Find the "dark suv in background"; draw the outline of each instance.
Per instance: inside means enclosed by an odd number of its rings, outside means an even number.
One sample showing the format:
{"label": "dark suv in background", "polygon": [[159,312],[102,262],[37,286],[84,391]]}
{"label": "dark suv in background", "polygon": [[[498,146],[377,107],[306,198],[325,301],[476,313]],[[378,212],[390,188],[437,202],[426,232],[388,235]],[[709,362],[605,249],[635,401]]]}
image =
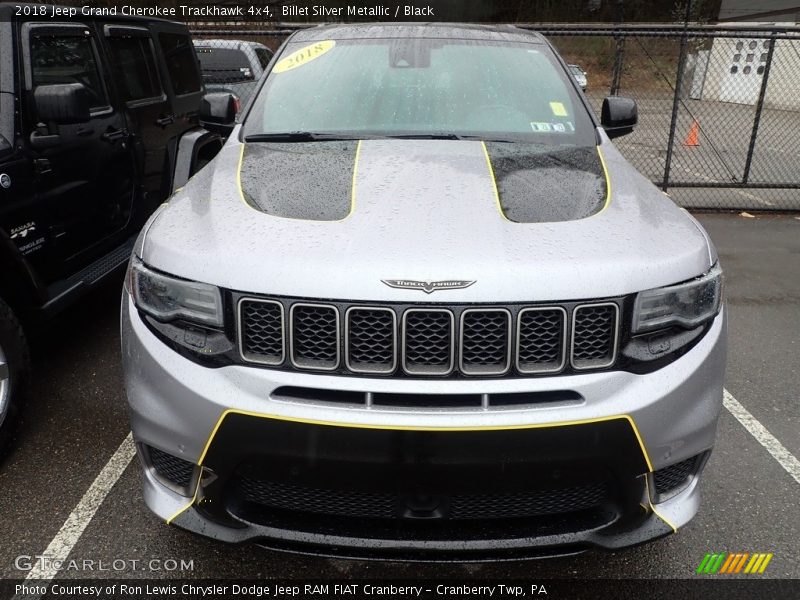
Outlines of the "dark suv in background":
{"label": "dark suv in background", "polygon": [[253,41],[218,39],[194,40],[195,47],[200,63],[204,82],[208,91],[234,93],[242,107],[248,102],[256,90],[257,85],[273,56],[273,52],[267,46]]}
{"label": "dark suv in background", "polygon": [[208,122],[233,120],[233,99],[229,94],[206,94],[188,28],[179,23],[139,18],[68,19],[58,16],[50,6],[0,4],[0,455],[10,437],[13,422],[24,393],[30,367],[24,328],[61,309],[128,261],[136,235],[155,208],[214,156],[223,143],[219,135],[198,126],[200,118]]}

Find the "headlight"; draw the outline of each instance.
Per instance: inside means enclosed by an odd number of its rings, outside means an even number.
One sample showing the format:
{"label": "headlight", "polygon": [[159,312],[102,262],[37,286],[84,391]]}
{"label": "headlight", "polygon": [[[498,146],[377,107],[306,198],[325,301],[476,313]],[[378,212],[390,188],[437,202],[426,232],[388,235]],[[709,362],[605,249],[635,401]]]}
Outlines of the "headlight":
{"label": "headlight", "polygon": [[640,292],[636,298],[633,323],[633,332],[637,333],[677,325],[687,328],[693,328],[713,318],[719,311],[721,299],[722,272],[718,264],[705,274],[693,280],[671,286]]}
{"label": "headlight", "polygon": [[218,287],[212,285],[180,279],[156,272],[148,268],[134,256],[131,260],[126,286],[132,297],[135,304],[139,309],[161,321],[166,321],[179,318],[204,324],[219,327],[223,326],[223,315],[221,297]]}

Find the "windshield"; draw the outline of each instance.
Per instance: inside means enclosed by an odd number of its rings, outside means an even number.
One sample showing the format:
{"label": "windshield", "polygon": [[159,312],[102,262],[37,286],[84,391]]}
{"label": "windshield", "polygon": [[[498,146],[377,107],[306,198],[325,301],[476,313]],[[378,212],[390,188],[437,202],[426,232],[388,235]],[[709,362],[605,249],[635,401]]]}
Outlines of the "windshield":
{"label": "windshield", "polygon": [[287,44],[255,101],[244,125],[244,137],[295,132],[365,136],[428,136],[445,135],[532,142],[549,145],[595,145],[594,125],[553,53],[545,44],[447,39],[391,38],[387,39],[355,39]]}

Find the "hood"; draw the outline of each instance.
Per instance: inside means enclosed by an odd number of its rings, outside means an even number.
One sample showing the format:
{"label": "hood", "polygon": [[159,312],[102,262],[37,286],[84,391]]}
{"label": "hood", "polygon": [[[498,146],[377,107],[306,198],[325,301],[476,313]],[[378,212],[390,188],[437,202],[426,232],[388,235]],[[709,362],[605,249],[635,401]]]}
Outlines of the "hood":
{"label": "hood", "polygon": [[[639,175],[604,137],[601,147],[547,152],[525,145],[448,140],[382,140],[281,144],[239,144],[233,136],[217,158],[174,196],[149,229],[142,251],[144,262],[168,273],[245,292],[313,298],[426,302],[516,302],[577,300],[621,295],[690,279],[709,269],[711,252],[703,232],[686,213]],[[476,282],[467,286],[421,286],[414,290],[389,286],[385,280],[429,282]]]}
{"label": "hood", "polygon": [[[389,206],[413,219],[415,210],[427,211],[448,195],[448,190],[464,172],[490,179],[494,186],[491,196],[478,195],[478,202],[499,202],[500,216],[517,223],[557,222],[585,218],[604,208],[608,189],[599,152],[596,148],[576,147],[549,147],[533,144],[494,142],[480,145],[486,162],[475,156],[479,143],[457,144],[413,144],[385,140],[363,144],[355,141],[330,141],[326,142],[250,144],[243,150],[240,178],[243,199],[252,207],[273,216],[316,221],[333,221],[347,219],[354,211],[358,197],[360,211],[365,205],[376,204],[378,208]],[[381,185],[395,177],[396,172],[406,185],[391,196],[383,196]],[[442,206],[444,210],[458,210],[457,206]],[[431,184],[440,181],[440,190]]]}

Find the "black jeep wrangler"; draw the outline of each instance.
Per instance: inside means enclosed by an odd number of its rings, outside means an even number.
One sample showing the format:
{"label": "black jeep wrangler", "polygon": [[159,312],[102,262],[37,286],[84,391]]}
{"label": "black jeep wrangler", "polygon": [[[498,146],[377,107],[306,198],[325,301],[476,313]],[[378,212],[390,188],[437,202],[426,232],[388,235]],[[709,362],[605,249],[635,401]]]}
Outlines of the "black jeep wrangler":
{"label": "black jeep wrangler", "polygon": [[136,235],[152,211],[216,154],[223,143],[219,135],[198,126],[200,121],[221,124],[233,120],[235,112],[232,95],[205,93],[189,30],[182,24],[153,19],[105,17],[65,18],[58,8],[39,5],[0,4],[0,458],[6,445],[23,397],[30,369],[24,329],[59,311],[128,261]]}

